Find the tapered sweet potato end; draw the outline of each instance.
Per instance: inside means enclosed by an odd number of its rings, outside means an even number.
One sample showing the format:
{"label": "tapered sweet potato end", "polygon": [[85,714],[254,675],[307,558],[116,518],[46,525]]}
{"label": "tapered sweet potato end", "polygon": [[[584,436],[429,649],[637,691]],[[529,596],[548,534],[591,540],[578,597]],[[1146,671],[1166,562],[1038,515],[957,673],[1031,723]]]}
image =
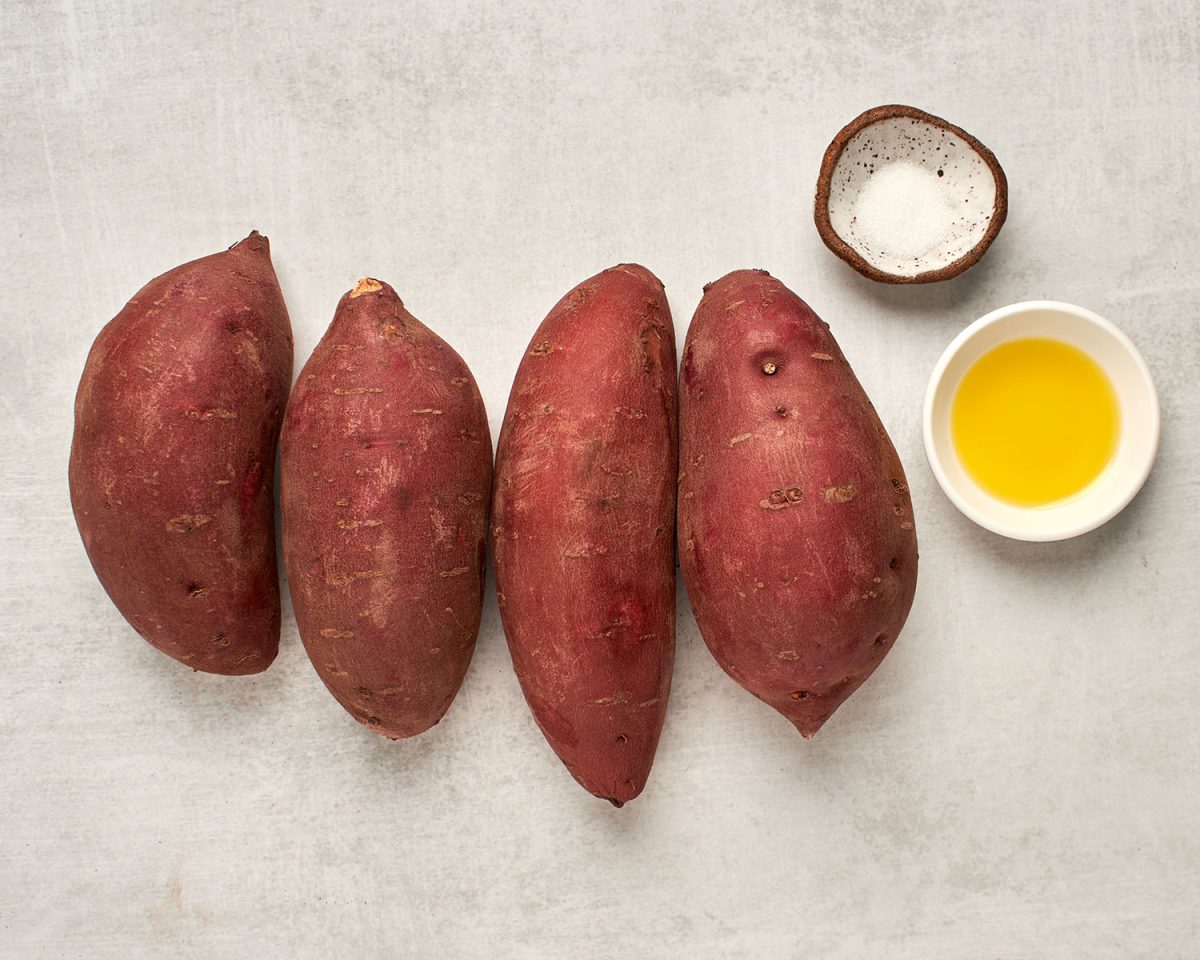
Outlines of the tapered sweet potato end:
{"label": "tapered sweet potato end", "polygon": [[824,690],[793,690],[784,697],[767,699],[768,703],[789,720],[805,740],[811,740],[837,710],[870,675],[870,670],[857,679],[847,678]]}
{"label": "tapered sweet potato end", "polygon": [[331,329],[341,329],[369,323],[388,344],[393,344],[402,339],[406,339],[405,332],[415,330],[428,331],[427,327],[408,312],[401,297],[388,282],[364,275],[357,283],[340,298]]}
{"label": "tapered sweet potato end", "polygon": [[266,671],[276,659],[278,652],[278,640],[271,646],[245,654],[231,660],[220,660],[197,663],[183,661],[198,671],[223,676],[246,676],[258,674]]}
{"label": "tapered sweet potato end", "polygon": [[445,712],[432,719],[425,718],[415,721],[407,721],[355,716],[358,722],[371,731],[393,741],[411,739],[431,729],[438,724]]}
{"label": "tapered sweet potato end", "polygon": [[360,278],[356,285],[347,295],[351,299],[356,299],[361,296],[381,291],[387,285],[373,278],[365,277]]}
{"label": "tapered sweet potato end", "polygon": [[269,239],[255,228],[248,236],[232,245],[227,249],[235,251],[262,253],[269,257],[270,253]]}
{"label": "tapered sweet potato end", "polygon": [[[435,699],[407,696],[401,690],[391,694],[377,694],[370,692],[360,683],[355,685],[353,695],[344,688],[336,690],[330,687],[341,706],[366,728],[393,741],[406,740],[419,736],[439,724],[448,711],[460,688],[469,662],[469,657],[460,670],[445,678],[444,691]],[[323,677],[328,686],[330,680]]]}
{"label": "tapered sweet potato end", "polygon": [[613,266],[604,271],[602,275],[614,272],[626,274],[641,283],[658,290],[664,289],[662,282],[651,270],[638,263],[621,263]]}
{"label": "tapered sweet potato end", "polygon": [[550,744],[576,781],[591,794],[619,808],[641,795],[650,776],[662,728],[662,714],[659,708],[662,701],[641,711],[628,711],[616,706],[606,719],[587,725],[576,722],[567,740],[553,734],[546,728],[544,711],[537,719]]}
{"label": "tapered sweet potato end", "polygon": [[568,767],[577,782],[594,796],[607,801],[619,809],[642,793],[646,783],[648,771],[641,775],[635,774],[627,776],[619,773],[609,773],[596,777],[590,777]]}
{"label": "tapered sweet potato end", "polygon": [[[655,679],[656,685],[637,702],[595,703],[594,691],[576,690],[569,703],[548,701],[529,687],[529,677],[518,672],[536,722],[549,744],[576,782],[594,796],[620,807],[639,796],[649,779],[661,733],[670,680]],[[626,664],[625,684],[637,690],[636,664]],[[581,700],[586,705],[571,708]]]}
{"label": "tapered sweet potato end", "polygon": [[[474,643],[453,670],[438,677],[430,676],[426,685],[437,684],[439,691],[422,693],[402,682],[394,670],[396,663],[385,661],[390,655],[385,651],[379,654],[381,661],[370,664],[376,672],[372,674],[363,671],[361,667],[350,676],[338,676],[330,671],[329,663],[309,630],[307,638],[302,628],[302,634],[312,662],[323,682],[340,706],[357,722],[372,732],[393,741],[412,739],[435,727],[445,716],[460,690],[474,647]],[[420,663],[402,664],[409,673],[419,671]],[[399,654],[392,650],[390,656],[393,661]]]}
{"label": "tapered sweet potato end", "polygon": [[789,718],[797,730],[805,740],[812,740],[815,735],[823,725],[826,718],[822,719],[802,718]]}

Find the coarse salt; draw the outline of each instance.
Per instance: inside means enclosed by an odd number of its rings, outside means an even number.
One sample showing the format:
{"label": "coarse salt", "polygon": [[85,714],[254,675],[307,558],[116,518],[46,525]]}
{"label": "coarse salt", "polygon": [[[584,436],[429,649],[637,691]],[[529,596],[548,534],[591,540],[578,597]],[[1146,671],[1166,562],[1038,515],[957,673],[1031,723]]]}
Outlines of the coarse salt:
{"label": "coarse salt", "polygon": [[952,196],[934,171],[914,163],[902,161],[883,166],[868,178],[859,195],[854,211],[853,229],[858,238],[877,254],[885,254],[903,259],[917,259],[927,253],[950,235],[959,219],[959,212],[953,203]]}

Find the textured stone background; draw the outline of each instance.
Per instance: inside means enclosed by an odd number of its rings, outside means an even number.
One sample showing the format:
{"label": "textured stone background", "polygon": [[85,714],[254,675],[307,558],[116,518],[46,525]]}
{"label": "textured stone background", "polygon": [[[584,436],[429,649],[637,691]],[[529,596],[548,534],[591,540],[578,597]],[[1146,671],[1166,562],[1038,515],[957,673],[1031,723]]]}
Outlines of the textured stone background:
{"label": "textured stone background", "polygon": [[[712,2],[291,4],[4,0],[0,5],[0,217],[5,235],[0,323],[0,632],[0,953],[5,957],[819,958],[1195,957],[1200,932],[1200,672],[1198,665],[1200,221],[1200,8],[1193,2]],[[916,607],[894,654],[811,744],[725,678],[703,647],[682,595],[676,685],[656,769],[644,796],[620,812],[582,793],[539,737],[511,671],[490,589],[478,653],[460,697],[441,726],[415,742],[391,744],[357,727],[319,686],[288,617],[278,664],[259,678],[229,680],[190,673],[143,644],[105,599],[73,528],[65,486],[73,391],[92,337],[146,279],[177,263],[227,246],[255,226],[270,235],[302,362],[358,274],[382,276],[473,365],[497,430],[511,377],[534,326],[575,282],[618,260],[643,261],[665,280],[681,336],[704,282],[738,266],[768,267],[828,319],[893,435],[911,477],[923,563]],[[939,493],[923,460],[918,419],[926,377],[945,344],[969,321],[999,304],[1042,296],[1081,302],[1122,325],[1145,352],[1161,391],[1166,424],[1158,467],[1142,496],[1100,532],[1056,546],[1007,542],[972,526]],[[824,145],[862,108],[907,101],[958,122],[994,149],[1009,174],[1013,212],[993,251],[965,277],[930,289],[885,289],[860,278],[823,249],[811,224],[810,199]]]}

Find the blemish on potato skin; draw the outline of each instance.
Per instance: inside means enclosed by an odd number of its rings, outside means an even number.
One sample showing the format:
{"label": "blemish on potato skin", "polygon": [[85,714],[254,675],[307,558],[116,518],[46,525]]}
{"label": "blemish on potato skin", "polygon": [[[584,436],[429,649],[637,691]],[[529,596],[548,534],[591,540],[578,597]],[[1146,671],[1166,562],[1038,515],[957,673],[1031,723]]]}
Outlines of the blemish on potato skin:
{"label": "blemish on potato skin", "polygon": [[165,529],[169,532],[177,534],[187,533],[211,522],[213,518],[209,515],[203,514],[182,514],[168,520],[165,525]]}
{"label": "blemish on potato skin", "polygon": [[856,483],[852,482],[843,484],[826,486],[823,490],[823,496],[827,503],[847,503],[853,500],[858,494],[858,488]]}
{"label": "blemish on potato skin", "polygon": [[774,510],[784,509],[802,502],[803,496],[803,490],[798,487],[788,487],[790,488],[773,490],[764,499],[759,502],[759,506],[765,509]]}
{"label": "blemish on potato skin", "polygon": [[198,409],[194,408],[185,411],[184,414],[188,419],[205,422],[215,420],[228,421],[237,419],[237,413],[227,409],[219,408]]}
{"label": "blemish on potato skin", "polygon": [[743,433],[730,438],[727,443],[730,448],[736,445],[752,438],[754,434],[748,433]]}
{"label": "blemish on potato skin", "polygon": [[608,624],[587,636],[587,640],[607,640],[611,639],[630,625],[629,620],[620,620]]}
{"label": "blemish on potato skin", "polygon": [[354,632],[350,630],[342,630],[335,628],[325,628],[320,630],[320,636],[327,639],[350,639],[354,637]]}
{"label": "blemish on potato skin", "polygon": [[822,361],[832,361],[833,358],[831,354],[820,352],[814,352],[810,354],[810,358]]}
{"label": "blemish on potato skin", "polygon": [[608,553],[608,547],[602,544],[596,545],[589,543],[565,549],[562,555],[567,558],[586,558],[594,556],[602,556]]}
{"label": "blemish on potato skin", "polygon": [[[403,338],[403,329],[401,325],[392,321],[384,321],[379,323],[377,328],[382,339],[390,344],[394,344]],[[378,361],[379,365],[385,366],[389,363],[386,357],[381,356]]]}

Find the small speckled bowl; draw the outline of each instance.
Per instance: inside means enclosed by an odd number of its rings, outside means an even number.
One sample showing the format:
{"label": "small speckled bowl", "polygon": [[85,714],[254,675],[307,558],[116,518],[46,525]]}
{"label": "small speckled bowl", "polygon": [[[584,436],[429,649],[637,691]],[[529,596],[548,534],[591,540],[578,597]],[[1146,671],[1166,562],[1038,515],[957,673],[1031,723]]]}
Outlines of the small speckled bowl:
{"label": "small speckled bowl", "polygon": [[[842,128],[825,152],[817,185],[814,218],[819,233],[828,248],[866,277],[881,282],[899,284],[935,282],[955,277],[977,263],[999,232],[1007,216],[1007,180],[993,153],[970,134],[945,120],[911,106],[886,104],[867,111]],[[918,258],[907,258],[874,249],[857,225],[855,216],[859,198],[870,177],[887,165],[898,162],[912,163],[935,172],[954,205],[962,210],[946,237]]]}

